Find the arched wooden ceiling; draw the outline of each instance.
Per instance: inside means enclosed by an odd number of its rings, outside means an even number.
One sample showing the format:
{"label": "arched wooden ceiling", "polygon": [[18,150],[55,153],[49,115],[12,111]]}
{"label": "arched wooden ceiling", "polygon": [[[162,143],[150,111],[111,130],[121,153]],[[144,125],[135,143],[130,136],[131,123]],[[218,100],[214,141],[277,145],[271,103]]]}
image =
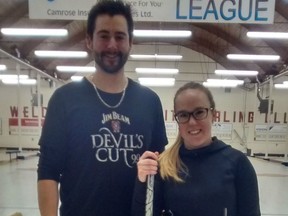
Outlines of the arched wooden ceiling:
{"label": "arched wooden ceiling", "polygon": [[[270,40],[250,39],[246,37],[246,31],[280,31],[288,32],[288,0],[276,0],[275,11],[274,24],[263,25],[251,24],[222,24],[200,23],[161,23],[135,22],[135,29],[181,29],[192,30],[193,34],[190,39],[144,39],[134,38],[134,46],[142,44],[173,44],[177,46],[182,46],[200,53],[210,58],[217,63],[227,69],[248,69],[259,70],[261,77],[271,73],[272,69],[280,70],[283,64],[288,63],[288,40]],[[66,28],[69,32],[69,36],[64,39],[55,39],[49,38],[39,39],[23,38],[7,37],[0,34],[0,48],[13,55],[16,55],[15,50],[16,46],[21,54],[20,58],[24,59],[32,65],[44,71],[50,75],[57,73],[55,70],[56,65],[86,65],[92,61],[91,57],[83,60],[55,59],[43,59],[35,58],[33,51],[37,49],[68,50],[86,50],[85,39],[85,21],[41,20],[30,20],[28,17],[28,0],[10,0],[0,2],[0,27],[28,27],[51,28]],[[276,63],[228,61],[226,57],[227,53],[264,54],[279,54],[282,60]],[[58,78],[65,80],[69,79],[72,74],[58,74]]]}

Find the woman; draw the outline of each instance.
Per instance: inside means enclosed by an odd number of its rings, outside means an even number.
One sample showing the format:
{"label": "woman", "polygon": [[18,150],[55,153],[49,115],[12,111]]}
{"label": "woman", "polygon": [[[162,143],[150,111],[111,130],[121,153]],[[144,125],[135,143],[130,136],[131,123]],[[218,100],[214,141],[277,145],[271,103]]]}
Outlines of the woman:
{"label": "woman", "polygon": [[[155,179],[153,216],[163,215],[186,216],[261,216],[260,212],[257,177],[252,165],[244,154],[212,136],[212,129],[213,119],[215,115],[215,103],[211,92],[201,84],[194,82],[189,82],[180,88],[176,93],[174,99],[174,106],[175,118],[178,124],[179,130],[178,138],[172,146],[161,154],[159,158],[158,153],[146,151],[140,158],[137,165],[138,169],[138,178],[136,184],[132,210],[132,214],[136,216],[145,215],[145,191],[147,176],[157,174]],[[158,164],[160,169],[158,174]]]}

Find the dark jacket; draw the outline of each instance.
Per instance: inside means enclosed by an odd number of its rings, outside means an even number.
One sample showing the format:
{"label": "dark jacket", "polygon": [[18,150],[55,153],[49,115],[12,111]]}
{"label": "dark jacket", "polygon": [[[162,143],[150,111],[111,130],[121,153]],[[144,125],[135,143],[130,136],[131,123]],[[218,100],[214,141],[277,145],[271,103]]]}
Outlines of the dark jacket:
{"label": "dark jacket", "polygon": [[[154,198],[154,216],[160,216],[163,209],[172,211],[174,216],[260,216],[259,200],[257,179],[256,174],[252,165],[248,159],[244,154],[221,141],[213,137],[213,142],[208,146],[200,149],[192,150],[188,150],[182,145],[179,151],[180,157],[189,170],[188,174],[180,174],[185,182],[183,183],[177,183],[172,180],[163,180],[157,175],[155,179]],[[134,216],[139,216],[144,215],[146,185],[136,181],[133,207],[132,211]]]}

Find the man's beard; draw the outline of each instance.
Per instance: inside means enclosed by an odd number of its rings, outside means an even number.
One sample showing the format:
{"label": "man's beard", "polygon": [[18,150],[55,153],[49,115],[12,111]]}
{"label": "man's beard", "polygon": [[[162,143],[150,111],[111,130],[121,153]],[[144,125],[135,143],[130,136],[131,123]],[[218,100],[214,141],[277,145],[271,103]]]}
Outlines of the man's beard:
{"label": "man's beard", "polygon": [[101,52],[103,53],[95,53],[95,58],[94,56],[95,62],[104,72],[110,73],[108,74],[113,74],[117,73],[120,69],[122,69],[127,61],[128,57],[128,53],[124,53],[120,52],[117,53],[117,60],[116,64],[111,64],[107,63],[107,59],[105,61],[104,58],[105,58],[109,58],[104,56],[110,54],[106,52]]}

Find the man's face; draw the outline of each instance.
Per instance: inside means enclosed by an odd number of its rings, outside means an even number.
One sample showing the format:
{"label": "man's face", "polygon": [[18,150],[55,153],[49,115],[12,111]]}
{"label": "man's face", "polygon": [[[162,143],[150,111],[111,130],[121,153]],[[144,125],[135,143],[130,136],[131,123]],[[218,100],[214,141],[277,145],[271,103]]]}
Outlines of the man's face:
{"label": "man's face", "polygon": [[101,71],[112,74],[117,73],[124,70],[124,66],[128,58],[129,53],[131,48],[131,41],[129,38],[127,22],[124,16],[120,15],[111,16],[107,15],[101,15],[96,18],[94,33],[93,34],[93,38],[87,38],[87,46],[93,53],[96,65],[97,71]]}

